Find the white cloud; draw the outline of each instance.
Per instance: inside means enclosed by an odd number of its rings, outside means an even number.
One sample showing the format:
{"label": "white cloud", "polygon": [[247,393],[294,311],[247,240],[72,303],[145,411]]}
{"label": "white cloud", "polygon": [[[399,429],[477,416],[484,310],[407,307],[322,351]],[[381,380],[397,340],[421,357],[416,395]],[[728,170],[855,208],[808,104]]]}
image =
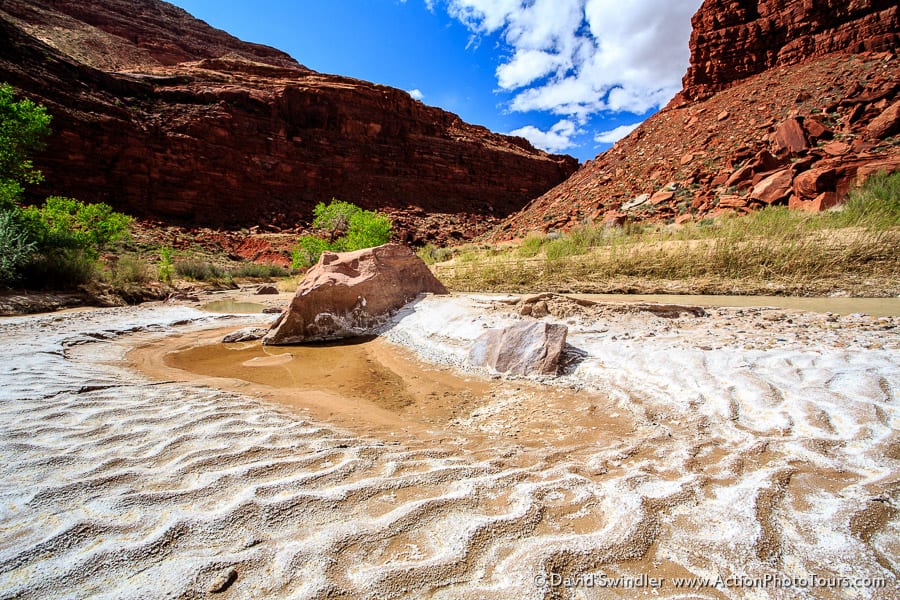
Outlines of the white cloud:
{"label": "white cloud", "polygon": [[582,133],[571,120],[561,120],[554,125],[549,131],[543,131],[531,125],[525,126],[510,132],[510,135],[523,137],[528,140],[535,146],[549,152],[560,152],[573,147],[575,145],[572,139],[573,136]]}
{"label": "white cloud", "polygon": [[594,141],[599,143],[612,144],[623,138],[639,127],[641,123],[639,122],[628,125],[622,125],[610,130],[598,133],[594,136]]}
{"label": "white cloud", "polygon": [[547,111],[583,122],[589,115],[603,111],[624,111],[640,114],[664,104],[681,88],[681,80],[689,61],[688,41],[691,28],[690,19],[702,0],[444,0],[448,14],[465,24],[474,35],[500,33],[510,53],[496,69],[499,88],[516,93],[509,107],[515,111]]}
{"label": "white cloud", "polygon": [[417,87],[416,89],[408,90],[407,92],[410,96],[416,100],[421,101],[425,98],[425,96]]}

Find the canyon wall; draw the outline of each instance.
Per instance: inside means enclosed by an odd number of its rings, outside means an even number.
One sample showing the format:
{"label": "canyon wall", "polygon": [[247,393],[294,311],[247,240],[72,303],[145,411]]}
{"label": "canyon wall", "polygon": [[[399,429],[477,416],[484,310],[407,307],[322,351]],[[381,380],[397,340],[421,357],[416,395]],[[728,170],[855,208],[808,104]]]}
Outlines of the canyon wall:
{"label": "canyon wall", "polygon": [[262,226],[270,230],[293,229],[309,221],[314,204],[334,197],[391,213],[409,241],[443,241],[470,238],[566,178],[578,167],[575,158],[542,153],[522,138],[499,135],[465,122],[454,114],[420,103],[401,90],[354,79],[314,72],[278,50],[244,42],[211,27],[172,5],[154,0],[84,0],[79,2],[6,0],[0,7],[0,81],[7,81],[25,95],[46,105],[53,116],[53,135],[46,150],[35,161],[46,181],[34,195],[63,194],[91,201],[103,201],[129,213],[166,222],[224,227]]}

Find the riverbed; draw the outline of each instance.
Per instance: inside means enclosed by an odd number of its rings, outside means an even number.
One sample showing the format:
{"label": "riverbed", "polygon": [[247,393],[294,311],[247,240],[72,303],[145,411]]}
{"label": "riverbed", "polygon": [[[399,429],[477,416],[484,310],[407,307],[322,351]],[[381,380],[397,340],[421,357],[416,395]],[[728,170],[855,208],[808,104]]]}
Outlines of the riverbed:
{"label": "riverbed", "polygon": [[[218,594],[230,598],[406,597],[411,598],[686,597],[676,578],[699,577],[723,584],[698,587],[689,598],[894,597],[900,556],[900,439],[897,434],[900,381],[900,318],[749,307],[660,314],[627,305],[581,303],[550,296],[546,320],[569,326],[569,345],[560,377],[512,378],[468,366],[467,347],[485,329],[527,319],[517,298],[472,295],[424,298],[402,310],[379,338],[349,345],[270,349],[251,342],[226,346],[218,342],[225,331],[269,322],[273,316],[215,314],[192,307],[160,304],[0,320],[0,597],[173,598]],[[804,577],[834,586],[774,588],[777,583]]]}

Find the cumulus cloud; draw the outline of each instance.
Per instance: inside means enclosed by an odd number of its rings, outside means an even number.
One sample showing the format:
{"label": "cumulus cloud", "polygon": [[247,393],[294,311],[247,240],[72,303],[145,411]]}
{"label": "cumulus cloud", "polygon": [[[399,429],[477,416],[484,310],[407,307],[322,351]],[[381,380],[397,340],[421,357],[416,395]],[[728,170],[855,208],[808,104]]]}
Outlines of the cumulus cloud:
{"label": "cumulus cloud", "polygon": [[547,111],[583,122],[591,115],[603,111],[622,111],[641,114],[665,104],[681,87],[680,81],[689,61],[688,41],[691,29],[690,18],[701,4],[699,0],[444,0],[448,14],[462,23],[475,35],[500,34],[509,53],[495,70],[499,88],[515,93],[509,107],[515,111]]}
{"label": "cumulus cloud", "polygon": [[410,96],[416,100],[421,101],[426,97],[418,88],[410,90],[407,90],[407,92]]}
{"label": "cumulus cloud", "polygon": [[581,132],[573,121],[564,119],[558,122],[547,131],[543,131],[531,125],[520,128],[510,132],[510,135],[520,136],[528,140],[535,146],[552,153],[564,151],[574,146],[573,137]]}
{"label": "cumulus cloud", "polygon": [[612,144],[625,137],[637,128],[642,123],[638,122],[632,124],[619,126],[611,130],[601,132],[595,135],[594,141],[599,143]]}

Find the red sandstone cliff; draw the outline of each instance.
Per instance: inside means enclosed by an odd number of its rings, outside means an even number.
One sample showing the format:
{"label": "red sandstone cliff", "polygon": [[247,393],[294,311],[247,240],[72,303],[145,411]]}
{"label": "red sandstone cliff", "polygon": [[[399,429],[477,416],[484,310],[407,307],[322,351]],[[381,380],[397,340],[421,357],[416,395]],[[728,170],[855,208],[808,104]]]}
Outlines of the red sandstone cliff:
{"label": "red sandstone cliff", "polygon": [[417,102],[403,91],[362,81],[313,72],[278,50],[237,40],[169,4],[155,0],[5,0],[0,6],[0,81],[8,81],[26,95],[49,106],[54,133],[47,150],[35,161],[47,177],[40,194],[59,193],[107,203],[133,214],[190,224],[290,228],[309,220],[314,203],[335,197],[393,213],[398,224],[416,241],[468,238],[563,180],[577,168],[576,159],[539,152],[524,139],[499,135],[461,121],[456,115]]}
{"label": "red sandstone cliff", "polygon": [[789,204],[796,209],[821,210],[840,202],[856,179],[876,170],[900,170],[900,100],[900,64],[896,52],[898,45],[898,8],[895,2],[865,1],[706,0],[692,20],[691,63],[683,81],[684,89],[670,104],[606,152],[581,167],[573,176],[506,220],[493,235],[498,238],[517,237],[534,230],[567,229],[587,221],[655,220],[681,222],[731,211],[743,212],[771,204]]}

